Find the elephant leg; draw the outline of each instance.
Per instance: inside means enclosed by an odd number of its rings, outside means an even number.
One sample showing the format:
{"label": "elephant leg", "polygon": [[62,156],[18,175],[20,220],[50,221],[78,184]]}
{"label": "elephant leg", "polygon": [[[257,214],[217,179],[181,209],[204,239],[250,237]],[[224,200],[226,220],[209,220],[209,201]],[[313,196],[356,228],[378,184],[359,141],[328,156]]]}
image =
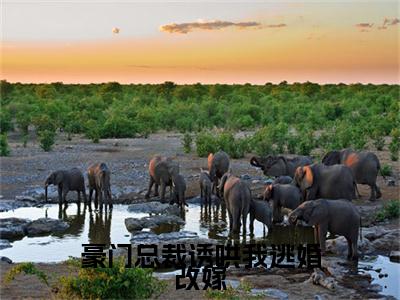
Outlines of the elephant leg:
{"label": "elephant leg", "polygon": [[319,228],[317,224],[315,227],[314,225],[314,243],[317,243],[315,244],[319,243]]}
{"label": "elephant leg", "polygon": [[69,191],[68,189],[63,189],[62,192],[62,199],[64,204],[67,205],[67,202],[66,197]]}
{"label": "elephant leg", "polygon": [[87,201],[86,190],[84,186],[82,190],[82,191],[84,202],[85,204]]}
{"label": "elephant leg", "polygon": [[254,234],[254,220],[255,218],[253,213],[250,213],[250,226],[249,224],[250,229],[250,233],[253,234]]}
{"label": "elephant leg", "polygon": [[150,196],[151,191],[152,187],[155,182],[153,178],[153,177],[150,176],[150,179],[147,194],[146,192],[145,197],[147,200]]}
{"label": "elephant leg", "polygon": [[326,235],[328,230],[327,225],[328,224],[319,224],[317,225],[319,228],[318,227],[319,239],[321,251],[321,255],[325,255],[326,247],[325,243],[326,241]]}
{"label": "elephant leg", "polygon": [[161,194],[160,198],[161,202],[164,202],[165,197],[166,185],[164,182],[161,182],[160,189],[161,187]]}
{"label": "elephant leg", "polygon": [[376,197],[377,199],[381,198],[382,194],[380,190],[380,189],[376,183],[375,184],[374,186],[375,188],[376,193]]}
{"label": "elephant leg", "polygon": [[58,192],[59,204],[62,204],[63,200],[62,189],[59,185],[58,188]]}
{"label": "elephant leg", "polygon": [[352,255],[351,259],[354,260],[358,260],[358,241],[357,239],[358,237],[357,234],[353,240],[352,245]]}
{"label": "elephant leg", "polygon": [[155,191],[154,196],[157,197],[159,196],[159,184],[155,183]]}
{"label": "elephant leg", "polygon": [[243,236],[247,235],[246,234],[247,228],[246,229],[247,221],[247,214],[243,214],[242,212],[242,220],[243,232]]}
{"label": "elephant leg", "polygon": [[233,220],[231,212],[228,210],[229,224],[229,228],[231,233],[232,232],[233,222]]}
{"label": "elephant leg", "polygon": [[98,207],[98,190],[99,189],[95,188],[95,208],[97,211]]}
{"label": "elephant leg", "polygon": [[347,238],[346,239],[346,240],[348,244],[348,252],[347,259],[350,259],[353,255],[352,250],[353,252],[352,243],[351,239]]}
{"label": "elephant leg", "polygon": [[89,187],[89,203],[91,203],[92,199],[93,192],[93,188]]}
{"label": "elephant leg", "polygon": [[232,224],[233,222],[232,226],[232,230],[234,234],[240,233],[240,211],[237,207],[233,206],[232,209]]}
{"label": "elephant leg", "polygon": [[374,201],[376,200],[375,189],[375,185],[370,185],[371,192],[370,197],[369,201],[370,199],[370,201]]}
{"label": "elephant leg", "polygon": [[81,200],[80,193],[79,189],[77,192],[78,200],[77,200],[80,205]]}
{"label": "elephant leg", "polygon": [[203,199],[203,189],[204,188],[200,187],[200,196],[201,202]]}

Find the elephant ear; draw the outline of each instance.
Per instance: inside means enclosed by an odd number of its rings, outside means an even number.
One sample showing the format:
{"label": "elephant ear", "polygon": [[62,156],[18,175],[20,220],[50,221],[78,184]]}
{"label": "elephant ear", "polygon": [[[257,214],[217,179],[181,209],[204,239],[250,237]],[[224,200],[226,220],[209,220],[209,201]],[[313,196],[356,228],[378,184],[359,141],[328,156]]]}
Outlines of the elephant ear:
{"label": "elephant ear", "polygon": [[304,172],[303,167],[297,167],[296,171],[295,172],[294,178],[293,180],[298,187],[302,186],[301,185],[302,180],[304,176]]}
{"label": "elephant ear", "polygon": [[323,157],[322,162],[324,164],[329,166],[330,165],[339,164],[340,162],[340,152],[335,150],[329,152]]}
{"label": "elephant ear", "polygon": [[225,173],[222,177],[219,185],[218,186],[218,190],[222,193],[224,190],[224,186],[230,174],[229,173]]}
{"label": "elephant ear", "polygon": [[269,202],[269,201],[273,196],[273,194],[274,188],[272,184],[269,184],[266,188],[264,192],[264,200],[268,202]]}
{"label": "elephant ear", "polygon": [[324,221],[325,218],[326,220],[326,215],[327,209],[323,207],[320,202],[312,201],[312,208],[309,213],[307,223],[311,225],[315,225],[319,224]]}
{"label": "elephant ear", "polygon": [[313,179],[314,181],[313,174],[312,170],[310,166],[304,166],[303,169],[304,175],[302,183],[302,185],[304,189],[305,190],[309,188],[313,185]]}
{"label": "elephant ear", "polygon": [[289,174],[288,165],[287,159],[283,156],[280,156],[279,155],[278,160],[282,160],[285,165],[286,170],[286,174]]}
{"label": "elephant ear", "polygon": [[54,184],[56,185],[60,185],[58,184],[62,183],[63,179],[64,179],[63,172],[59,171],[56,171],[54,174]]}
{"label": "elephant ear", "polygon": [[214,153],[209,153],[208,158],[208,169],[210,173],[211,171],[212,163],[214,155],[212,154]]}

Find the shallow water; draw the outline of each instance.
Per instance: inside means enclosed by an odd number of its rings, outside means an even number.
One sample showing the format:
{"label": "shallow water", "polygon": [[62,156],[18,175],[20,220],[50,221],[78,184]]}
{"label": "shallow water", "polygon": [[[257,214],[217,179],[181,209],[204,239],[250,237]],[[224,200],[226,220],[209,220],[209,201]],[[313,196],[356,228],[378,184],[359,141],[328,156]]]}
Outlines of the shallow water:
{"label": "shallow water", "polygon": [[[27,237],[12,242],[12,248],[0,250],[0,256],[7,256],[15,262],[29,261],[34,262],[57,262],[65,260],[70,256],[80,257],[83,250],[82,243],[100,243],[105,244],[130,243],[131,234],[127,230],[124,223],[125,218],[130,217],[141,218],[149,215],[145,213],[132,213],[127,211],[128,205],[114,205],[112,210],[100,212],[89,212],[82,203],[80,207],[73,202],[65,209],[60,209],[58,204],[48,204],[41,207],[25,207],[10,211],[0,213],[0,219],[10,217],[25,218],[33,220],[45,217],[62,219],[71,225],[65,232],[48,236],[36,237]],[[183,230],[196,232],[200,237],[209,238],[225,241],[228,237],[228,223],[226,210],[218,204],[208,207],[197,204],[190,204],[183,216],[186,225],[178,226],[163,226],[153,229],[154,233],[159,233]],[[267,227],[255,220],[254,225],[254,236],[250,237],[249,222],[248,217],[246,241],[263,239],[267,244],[284,244],[313,243],[313,228],[282,226],[276,227],[269,233]],[[399,286],[397,282],[399,275],[399,264],[390,262],[386,256],[369,257],[359,263],[359,271],[365,270],[370,273],[374,279],[373,283],[379,283],[383,288],[382,294],[399,297]],[[381,279],[375,269],[382,268],[381,274],[389,274]],[[241,236],[242,242],[245,237]]]}

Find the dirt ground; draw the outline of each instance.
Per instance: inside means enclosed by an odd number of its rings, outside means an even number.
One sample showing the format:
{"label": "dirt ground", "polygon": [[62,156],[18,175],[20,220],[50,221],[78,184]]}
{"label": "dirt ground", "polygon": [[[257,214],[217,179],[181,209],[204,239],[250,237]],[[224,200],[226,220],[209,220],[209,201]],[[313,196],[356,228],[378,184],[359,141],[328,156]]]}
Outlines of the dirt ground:
{"label": "dirt ground", "polygon": [[[97,162],[106,162],[112,171],[112,185],[122,191],[121,198],[125,197],[125,202],[135,202],[139,199],[143,199],[143,195],[147,188],[148,180],[148,162],[153,155],[158,154],[174,157],[180,164],[181,173],[186,177],[188,189],[187,198],[197,196],[199,192],[198,178],[199,170],[207,167],[207,159],[198,157],[195,153],[185,154],[182,147],[180,134],[162,133],[152,135],[148,138],[128,139],[113,139],[103,140],[98,144],[94,144],[87,140],[80,137],[73,137],[72,141],[68,141],[65,136],[59,137],[53,151],[45,152],[40,149],[37,143],[31,139],[25,149],[17,136],[10,136],[11,156],[1,158],[0,201],[6,199],[12,199],[33,189],[41,188],[45,179],[52,170],[78,167],[84,172],[90,164]],[[357,206],[361,208],[364,218],[371,216],[388,200],[399,198],[399,181],[400,169],[398,163],[390,161],[388,150],[375,152],[378,156],[382,165],[387,164],[392,167],[393,173],[391,177],[395,180],[395,186],[388,186],[383,177],[379,176],[378,183],[384,196],[376,202],[369,202],[369,187],[359,185],[359,190],[362,195],[362,199],[356,201]],[[358,293],[350,289],[342,288],[340,294],[332,295],[325,289],[312,285],[306,286],[298,279],[305,274],[272,274],[286,278],[283,283],[269,284],[269,277],[265,278],[265,283],[258,282],[256,287],[266,287],[281,288],[289,293],[290,298],[298,299],[306,297],[313,298],[315,294],[323,295],[328,299],[333,297],[346,298],[350,297],[363,298]],[[21,275],[8,285],[1,285],[1,299],[28,299],[32,298],[51,299],[56,297],[56,293],[33,276]],[[250,154],[244,158],[232,160],[231,165],[234,174],[239,175],[247,174],[253,178],[252,188],[256,196],[262,194],[263,184],[260,180],[265,179],[261,171],[249,165]],[[175,280],[167,280],[168,284],[166,292],[162,295],[161,299],[200,299],[204,297],[204,292],[200,291],[187,292],[183,290],[175,291]],[[38,267],[55,278],[69,273],[68,267],[64,264],[51,264],[39,263]],[[3,279],[5,273],[12,265],[1,262],[0,274]],[[242,279],[234,275],[228,279]]]}

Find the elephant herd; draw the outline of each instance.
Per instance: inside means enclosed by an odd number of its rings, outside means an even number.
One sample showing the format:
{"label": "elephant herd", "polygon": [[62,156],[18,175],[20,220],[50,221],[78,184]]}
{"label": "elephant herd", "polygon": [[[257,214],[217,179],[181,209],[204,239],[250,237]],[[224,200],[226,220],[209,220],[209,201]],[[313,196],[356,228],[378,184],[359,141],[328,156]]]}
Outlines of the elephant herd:
{"label": "elephant herd", "polygon": [[[247,217],[250,214],[250,230],[253,231],[255,218],[272,229],[272,223],[279,223],[283,221],[283,208],[291,210],[288,216],[289,223],[295,224],[299,219],[315,227],[315,237],[319,240],[322,253],[325,253],[325,238],[328,231],[332,234],[343,235],[348,243],[348,258],[358,259],[357,243],[361,226],[361,218],[355,206],[350,201],[359,196],[357,184],[368,184],[371,189],[370,201],[374,201],[382,196],[376,181],[381,166],[376,155],[370,152],[358,152],[348,149],[340,151],[331,151],[324,156],[321,163],[313,163],[312,157],[300,156],[290,159],[283,156],[252,157],[249,161],[251,165],[261,169],[265,175],[276,177],[273,182],[265,187],[262,200],[255,200],[247,182],[232,174],[229,156],[223,151],[209,154],[207,162],[208,170],[200,169],[199,183],[201,200],[210,205],[213,194],[222,200],[228,212],[230,233],[234,235],[240,233],[240,227],[245,234]],[[184,177],[180,173],[179,164],[169,157],[155,156],[149,161],[149,171],[150,179],[146,199],[150,197],[154,185],[154,196],[160,196],[160,200],[164,203],[166,188],[170,189],[170,204],[177,203],[182,209],[187,205],[185,200],[186,184]],[[103,206],[103,202],[112,207],[110,183],[110,171],[105,163],[99,163],[90,166],[87,171],[89,187],[89,209],[93,192],[95,192],[95,208]],[[69,191],[78,191],[78,202],[82,193],[86,204],[84,177],[77,167],[69,170],[54,171],[45,181],[45,195],[47,201],[47,188],[51,183],[58,186],[59,203],[66,202],[66,196]]]}

